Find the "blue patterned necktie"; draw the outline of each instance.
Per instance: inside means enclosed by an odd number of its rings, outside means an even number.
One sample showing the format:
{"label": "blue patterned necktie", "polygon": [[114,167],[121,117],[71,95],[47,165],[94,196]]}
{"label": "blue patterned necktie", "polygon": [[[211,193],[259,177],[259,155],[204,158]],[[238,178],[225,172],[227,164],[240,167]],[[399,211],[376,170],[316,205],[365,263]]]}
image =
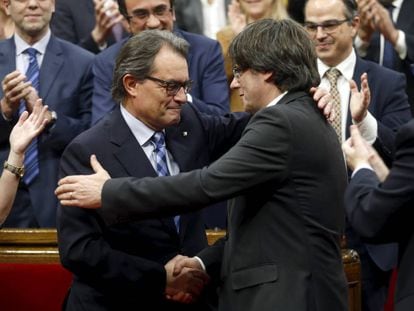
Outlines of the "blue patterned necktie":
{"label": "blue patterned necktie", "polygon": [[[25,170],[25,174],[23,177],[23,182],[28,186],[39,174],[38,151],[38,143],[37,138],[34,138],[25,153],[25,158],[24,162]],[[29,65],[26,74],[27,79],[31,82],[32,86],[39,92],[39,68],[36,56],[38,52],[35,48],[29,48],[22,52],[29,55]],[[19,107],[19,115],[23,113],[26,109],[25,101],[22,101]]]}
{"label": "blue patterned necktie", "polygon": [[[163,132],[162,131],[160,132],[155,132],[153,136],[150,139],[154,146],[154,151],[156,158],[156,168],[158,176],[169,176],[170,174],[168,168],[166,154],[165,137]],[[174,218],[174,222],[178,233],[179,230],[179,224],[180,216],[176,216]]]}
{"label": "blue patterned necktie", "polygon": [[[392,69],[394,68],[394,66],[395,52],[392,43],[384,38],[384,42],[383,59],[382,65],[385,67]],[[388,11],[392,21],[393,19],[392,13],[394,8],[394,6],[393,5],[389,5],[387,8]]]}

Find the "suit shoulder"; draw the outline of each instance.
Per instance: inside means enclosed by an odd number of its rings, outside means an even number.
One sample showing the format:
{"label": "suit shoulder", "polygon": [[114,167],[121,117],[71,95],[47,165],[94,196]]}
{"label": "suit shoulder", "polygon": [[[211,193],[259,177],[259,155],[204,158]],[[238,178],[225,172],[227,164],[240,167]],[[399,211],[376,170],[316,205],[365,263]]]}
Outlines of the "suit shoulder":
{"label": "suit shoulder", "polygon": [[204,48],[207,46],[213,46],[218,45],[217,41],[202,35],[188,32],[181,30],[176,29],[176,33],[181,35],[190,45],[193,48]]}
{"label": "suit shoulder", "polygon": [[81,58],[89,60],[92,60],[95,56],[94,54],[87,50],[77,45],[65,40],[60,38],[54,37],[54,39],[62,48],[63,53],[69,57],[72,57],[77,59]]}
{"label": "suit shoulder", "polygon": [[388,79],[404,78],[404,74],[388,68],[382,66],[374,62],[368,60],[364,60],[365,64],[369,69],[370,73],[368,73],[368,77],[377,78],[383,79],[385,76],[390,78]]}

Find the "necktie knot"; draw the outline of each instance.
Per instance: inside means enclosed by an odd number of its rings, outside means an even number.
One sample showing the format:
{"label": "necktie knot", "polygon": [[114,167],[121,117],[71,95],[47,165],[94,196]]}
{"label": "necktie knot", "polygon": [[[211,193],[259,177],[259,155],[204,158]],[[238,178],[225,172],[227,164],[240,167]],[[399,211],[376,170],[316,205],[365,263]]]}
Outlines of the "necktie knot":
{"label": "necktie knot", "polygon": [[337,81],[341,73],[338,69],[334,68],[330,68],[325,74],[331,86],[331,87],[335,87],[337,85]]}
{"label": "necktie knot", "polygon": [[163,132],[162,131],[160,132],[155,132],[151,138],[150,139],[153,143],[155,145],[156,149],[161,150],[159,149],[165,148],[165,137]]}
{"label": "necktie knot", "polygon": [[29,55],[30,58],[30,62],[33,58],[35,59],[38,53],[38,51],[34,48],[27,48],[28,49],[24,50],[24,53]]}

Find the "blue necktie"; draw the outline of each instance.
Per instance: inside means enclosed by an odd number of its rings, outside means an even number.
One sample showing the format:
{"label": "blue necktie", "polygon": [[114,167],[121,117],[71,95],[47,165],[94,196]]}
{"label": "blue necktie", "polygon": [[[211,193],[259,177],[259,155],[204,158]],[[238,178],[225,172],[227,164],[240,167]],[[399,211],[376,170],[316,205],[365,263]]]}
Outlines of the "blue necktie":
{"label": "blue necktie", "polygon": [[[25,156],[24,164],[25,168],[25,174],[23,177],[23,182],[28,186],[39,174],[38,151],[38,143],[37,138],[34,138],[26,151]],[[29,48],[24,51],[24,53],[29,55],[29,65],[26,74],[27,79],[31,82],[32,86],[39,92],[39,68],[36,56],[38,52],[35,48]],[[25,111],[26,107],[25,101],[22,101],[19,107],[19,115]]]}
{"label": "blue necktie", "polygon": [[[383,57],[383,61],[382,65],[385,67],[392,69],[394,68],[394,64],[395,54],[394,48],[391,42],[385,39],[384,40],[384,46]],[[387,8],[387,9],[389,12],[391,19],[392,20],[393,20],[392,16],[392,12],[394,8],[394,6],[393,5],[389,5]]]}
{"label": "blue necktie", "polygon": [[[168,168],[166,154],[165,137],[163,132],[162,131],[160,132],[155,132],[151,139],[150,139],[154,146],[154,151],[156,158],[156,168],[158,176],[169,176],[170,174]],[[174,222],[178,233],[179,230],[179,224],[180,216],[176,216],[174,218]]]}

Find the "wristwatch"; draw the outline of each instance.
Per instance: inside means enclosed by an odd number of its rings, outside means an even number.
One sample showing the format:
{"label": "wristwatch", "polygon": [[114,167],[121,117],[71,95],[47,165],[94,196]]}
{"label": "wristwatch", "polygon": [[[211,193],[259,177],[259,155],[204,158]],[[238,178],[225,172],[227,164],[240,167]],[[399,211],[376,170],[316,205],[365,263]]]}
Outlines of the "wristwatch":
{"label": "wristwatch", "polygon": [[25,170],[24,171],[24,166],[20,167],[17,167],[8,163],[9,162],[5,161],[3,167],[6,171],[7,170],[12,173],[16,175],[17,177],[22,178],[24,174]]}

